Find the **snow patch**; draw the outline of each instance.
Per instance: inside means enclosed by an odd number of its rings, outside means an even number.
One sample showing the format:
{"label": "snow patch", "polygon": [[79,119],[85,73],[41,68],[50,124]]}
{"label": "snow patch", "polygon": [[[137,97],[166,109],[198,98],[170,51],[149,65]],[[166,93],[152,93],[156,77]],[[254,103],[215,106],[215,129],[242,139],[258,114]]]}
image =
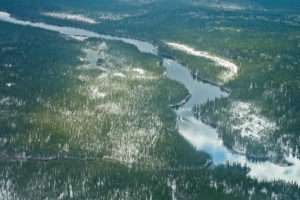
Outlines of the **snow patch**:
{"label": "snow patch", "polygon": [[233,130],[237,130],[240,131],[241,136],[244,137],[252,137],[258,139],[260,139],[264,134],[269,133],[273,132],[278,128],[275,122],[273,122],[260,114],[258,109],[256,108],[254,104],[238,101],[237,102],[233,102],[230,109],[232,125]]}
{"label": "snow patch", "polygon": [[6,12],[0,11],[0,17],[2,17],[7,18],[11,16],[10,14]]}
{"label": "snow patch", "polygon": [[6,68],[12,68],[14,66],[11,64],[4,64],[3,66]]}
{"label": "snow patch", "polygon": [[98,18],[101,20],[113,21],[117,21],[122,20],[126,18],[131,17],[131,15],[127,14],[118,14],[112,13],[106,12],[108,13],[100,13]]}
{"label": "snow patch", "polygon": [[193,1],[193,4],[210,8],[215,9],[227,11],[238,11],[247,10],[258,9],[262,9],[256,3],[252,2],[251,3],[247,2],[239,3],[223,1],[205,0],[196,0],[198,1]]}
{"label": "snow patch", "polygon": [[195,50],[195,49],[191,47],[184,44],[177,43],[171,42],[166,42],[167,45],[172,48],[176,50],[178,50],[193,56],[205,58],[214,62],[218,65],[223,67],[229,71],[229,75],[228,73],[229,78],[232,78],[238,74],[238,66],[230,61],[220,57],[213,55],[208,52]]}
{"label": "snow patch", "polygon": [[113,73],[113,76],[116,77],[122,78],[126,78],[126,75],[122,73],[118,72],[117,73]]}
{"label": "snow patch", "polygon": [[0,99],[0,105],[5,106],[10,106],[14,105],[17,106],[21,106],[25,105],[25,102],[19,99],[12,97],[4,97]]}
{"label": "snow patch", "polygon": [[145,74],[145,70],[144,70],[140,68],[136,68],[132,69],[133,72],[137,72],[138,74],[143,75]]}
{"label": "snow patch", "polygon": [[132,75],[131,78],[136,79],[152,80],[158,79],[158,76],[152,75],[150,75],[152,74],[147,72],[143,69],[139,68],[135,68],[131,69],[128,69],[129,73],[130,71],[135,73],[130,75]]}
{"label": "snow patch", "polygon": [[93,19],[82,15],[80,14],[61,13],[57,12],[46,12],[42,13],[42,15],[50,17],[59,19],[75,21],[82,22],[90,24],[95,24],[97,23],[96,20]]}
{"label": "snow patch", "polygon": [[103,92],[100,92],[98,87],[94,86],[90,86],[89,89],[89,96],[91,99],[95,99],[104,98],[108,95],[107,94]]}
{"label": "snow patch", "polygon": [[88,39],[88,37],[76,35],[70,37],[73,38],[75,40],[82,42]]}
{"label": "snow patch", "polygon": [[1,180],[0,185],[0,199],[10,200],[11,199],[15,199],[15,195],[14,194],[12,181],[8,180],[9,181]]}
{"label": "snow patch", "polygon": [[300,184],[300,178],[299,180],[300,174],[300,167],[299,169],[300,164],[300,160],[294,157],[291,156],[286,158],[286,160],[293,164],[289,166],[283,166],[277,165],[268,161],[269,162],[259,163],[247,163],[247,164],[251,169],[250,173],[249,171],[249,176],[255,178],[256,178],[261,181],[266,181],[283,180],[289,182],[294,182],[298,184]]}
{"label": "snow patch", "polygon": [[103,104],[96,106],[96,110],[98,111],[102,111],[106,113],[114,114],[118,114],[119,115],[123,113],[121,108],[120,105],[118,105],[114,103],[106,103],[104,104]]}
{"label": "snow patch", "polygon": [[10,87],[15,86],[15,83],[9,83],[11,82],[7,83],[6,82],[6,86],[10,88]]}

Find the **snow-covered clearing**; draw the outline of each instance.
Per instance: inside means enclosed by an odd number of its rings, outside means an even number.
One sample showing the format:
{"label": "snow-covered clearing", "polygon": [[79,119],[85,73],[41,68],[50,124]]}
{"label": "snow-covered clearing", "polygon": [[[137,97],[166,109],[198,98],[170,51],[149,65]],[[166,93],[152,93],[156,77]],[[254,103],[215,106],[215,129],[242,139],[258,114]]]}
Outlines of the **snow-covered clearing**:
{"label": "snow-covered clearing", "polygon": [[265,117],[260,114],[259,109],[254,105],[255,104],[238,101],[237,102],[233,102],[231,105],[230,112],[230,121],[232,121],[232,126],[233,130],[237,130],[240,131],[241,136],[244,137],[250,137],[254,138],[259,139],[266,134],[274,132],[277,128],[277,127],[276,123]]}
{"label": "snow-covered clearing", "polygon": [[84,16],[80,14],[63,13],[55,12],[43,12],[42,15],[50,17],[59,19],[75,21],[91,24],[95,24],[97,23],[96,20],[93,19],[89,17]]}
{"label": "snow-covered clearing", "polygon": [[187,45],[178,43],[170,42],[166,42],[167,45],[172,48],[176,50],[178,50],[193,56],[205,58],[214,62],[218,65],[223,67],[229,71],[228,77],[231,78],[232,78],[238,74],[238,66],[232,62],[228,60],[217,56],[209,53],[210,52],[196,50],[193,48]]}

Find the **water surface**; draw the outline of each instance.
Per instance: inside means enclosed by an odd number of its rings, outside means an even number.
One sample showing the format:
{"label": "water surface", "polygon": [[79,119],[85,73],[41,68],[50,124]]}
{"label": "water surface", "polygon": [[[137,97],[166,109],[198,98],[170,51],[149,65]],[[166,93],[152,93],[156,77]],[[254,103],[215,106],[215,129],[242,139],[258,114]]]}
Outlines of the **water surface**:
{"label": "water surface", "polygon": [[[300,185],[300,161],[292,157],[286,159],[294,165],[291,166],[281,166],[268,161],[266,162],[254,163],[246,159],[246,156],[233,153],[225,147],[222,141],[218,136],[216,129],[209,126],[196,119],[193,115],[192,109],[194,104],[202,104],[208,100],[212,100],[219,97],[227,96],[228,94],[222,91],[219,87],[194,80],[189,70],[184,66],[178,63],[177,61],[163,58],[163,64],[167,71],[167,76],[172,79],[181,83],[189,90],[191,97],[186,104],[179,108],[176,112],[178,119],[177,121],[179,133],[192,145],[198,150],[207,152],[211,156],[213,161],[216,165],[228,162],[234,163],[234,162],[246,165],[251,169],[249,175],[261,180],[272,180],[276,179],[296,182]],[[0,12],[0,21],[2,21],[19,25],[34,27],[56,32],[71,37],[98,38],[108,40],[114,40],[126,43],[134,46],[142,53],[148,53],[154,55],[158,55],[158,48],[154,45],[148,42],[133,39],[100,34],[90,31],[78,28],[59,26],[36,22],[25,21],[13,17],[8,13],[4,12]]]}
{"label": "water surface", "polygon": [[217,86],[202,82],[194,79],[192,75],[188,69],[174,60],[164,59],[163,64],[167,71],[167,76],[171,79],[179,82],[187,88],[192,96],[187,103],[175,111],[178,117],[177,121],[179,133],[191,144],[198,150],[208,153],[211,157],[215,165],[228,163],[238,163],[242,165],[247,165],[250,169],[249,175],[260,180],[282,180],[296,182],[300,185],[300,162],[298,159],[291,157],[285,158],[294,165],[291,166],[281,166],[268,161],[264,162],[253,162],[247,159],[245,155],[234,153],[227,148],[223,143],[222,139],[218,137],[218,134],[216,129],[198,120],[194,117],[192,109],[194,105],[205,103],[208,100],[213,100],[216,98],[229,96]]}
{"label": "water surface", "polygon": [[112,40],[119,41],[135,46],[140,52],[147,53],[155,55],[157,55],[158,51],[158,48],[150,43],[143,41],[133,39],[108,35],[99,34],[95,32],[89,31],[84,29],[62,26],[52,25],[41,22],[34,22],[21,20],[11,16],[9,13],[0,11],[0,21],[2,21],[15,24],[24,26],[28,26],[43,29],[45,30],[57,32],[70,37],[73,38],[79,37],[84,38],[98,38],[108,40]]}

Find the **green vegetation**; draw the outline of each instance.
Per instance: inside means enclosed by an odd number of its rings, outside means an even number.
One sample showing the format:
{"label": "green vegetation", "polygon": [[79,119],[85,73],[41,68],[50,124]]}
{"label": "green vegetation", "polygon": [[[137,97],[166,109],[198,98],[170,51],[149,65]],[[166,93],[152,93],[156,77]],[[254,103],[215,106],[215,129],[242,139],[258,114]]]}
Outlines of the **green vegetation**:
{"label": "green vegetation", "polygon": [[[249,168],[235,164],[215,166],[207,153],[197,151],[180,136],[176,127],[176,115],[168,105],[181,101],[189,92],[181,85],[166,78],[160,57],[140,53],[136,48],[119,42],[94,40],[79,42],[54,33],[28,27],[22,27],[0,22],[0,199],[135,199],[172,199],[172,194],[181,199],[265,200],[270,199],[289,200],[300,199],[299,185],[279,181],[261,182],[248,177]],[[266,12],[259,10],[222,11],[194,5],[183,1],[150,3],[125,1],[120,2],[107,0],[99,2],[94,0],[70,2],[62,1],[11,1],[5,0],[0,2],[0,7],[26,19],[39,20],[53,24],[82,27],[101,33],[140,38],[159,45],[161,55],[168,55],[182,62],[199,78],[214,81],[232,91],[229,97],[210,101],[203,105],[196,105],[194,109],[195,116],[218,129],[220,136],[227,147],[235,151],[243,151],[249,159],[257,161],[270,161],[284,165],[289,165],[283,158],[290,153],[299,158],[300,144],[299,130],[300,122],[300,100],[299,53],[300,44],[299,31],[300,23],[293,10]],[[241,130],[232,127],[244,121],[236,121],[232,109],[236,102],[248,103],[252,106],[249,113],[261,116],[276,124],[276,128],[262,134],[259,138],[243,136]],[[179,42],[229,59],[239,66],[239,74],[234,80],[226,82],[219,77],[225,71],[209,61],[172,50],[164,45],[164,41]],[[116,21],[104,20],[94,26],[40,16],[43,11],[66,11],[82,13],[97,19],[105,13],[119,14],[126,17]]]}
{"label": "green vegetation", "polygon": [[259,187],[256,187],[257,182],[250,179],[242,181],[246,170],[237,166],[228,168],[227,166],[220,167],[214,172],[205,169],[199,170],[194,169],[176,170],[144,170],[132,168],[130,169],[116,163],[106,162],[50,161],[52,162],[27,162],[21,165],[16,163],[11,163],[1,164],[1,168],[6,172],[0,174],[2,181],[6,180],[10,182],[2,187],[1,194],[5,193],[7,198],[36,199],[46,198],[55,199],[68,199],[72,198],[77,199],[145,199],[149,198],[162,199],[172,199],[172,193],[181,199],[187,198],[192,199],[205,198],[214,200],[223,199],[233,200],[254,198],[259,200],[272,199],[272,196],[277,196],[278,199],[296,199],[300,197],[291,190],[297,190],[297,186],[291,186],[288,190],[282,183],[278,183],[271,185],[268,183],[261,183]]}

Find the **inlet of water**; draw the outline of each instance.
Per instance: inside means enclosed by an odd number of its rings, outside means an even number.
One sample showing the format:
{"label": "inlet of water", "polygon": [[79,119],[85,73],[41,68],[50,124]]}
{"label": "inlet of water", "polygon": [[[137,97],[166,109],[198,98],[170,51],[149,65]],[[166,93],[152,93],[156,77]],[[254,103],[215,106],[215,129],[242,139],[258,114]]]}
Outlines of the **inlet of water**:
{"label": "inlet of water", "polygon": [[[294,165],[288,166],[281,166],[268,161],[264,162],[256,163],[247,160],[246,156],[233,153],[225,147],[222,141],[218,136],[216,129],[209,126],[196,119],[193,115],[192,108],[194,104],[202,104],[208,100],[212,100],[216,98],[229,95],[216,86],[194,80],[189,70],[184,66],[174,60],[163,58],[163,65],[166,69],[168,78],[179,82],[182,84],[189,90],[191,97],[185,104],[176,111],[178,118],[178,125],[179,133],[192,145],[198,150],[206,152],[211,156],[215,165],[222,164],[229,162],[234,163],[239,163],[243,165],[247,165],[250,169],[249,175],[260,180],[280,180],[297,182],[300,185],[300,160],[292,157],[286,159]],[[158,55],[158,47],[148,42],[133,39],[100,34],[90,31],[82,29],[70,27],[59,26],[36,22],[24,21],[13,17],[8,13],[4,12],[0,12],[0,21],[11,23],[24,26],[28,26],[56,32],[70,37],[97,38],[108,40],[114,40],[126,43],[135,46],[140,52],[154,55]]]}

